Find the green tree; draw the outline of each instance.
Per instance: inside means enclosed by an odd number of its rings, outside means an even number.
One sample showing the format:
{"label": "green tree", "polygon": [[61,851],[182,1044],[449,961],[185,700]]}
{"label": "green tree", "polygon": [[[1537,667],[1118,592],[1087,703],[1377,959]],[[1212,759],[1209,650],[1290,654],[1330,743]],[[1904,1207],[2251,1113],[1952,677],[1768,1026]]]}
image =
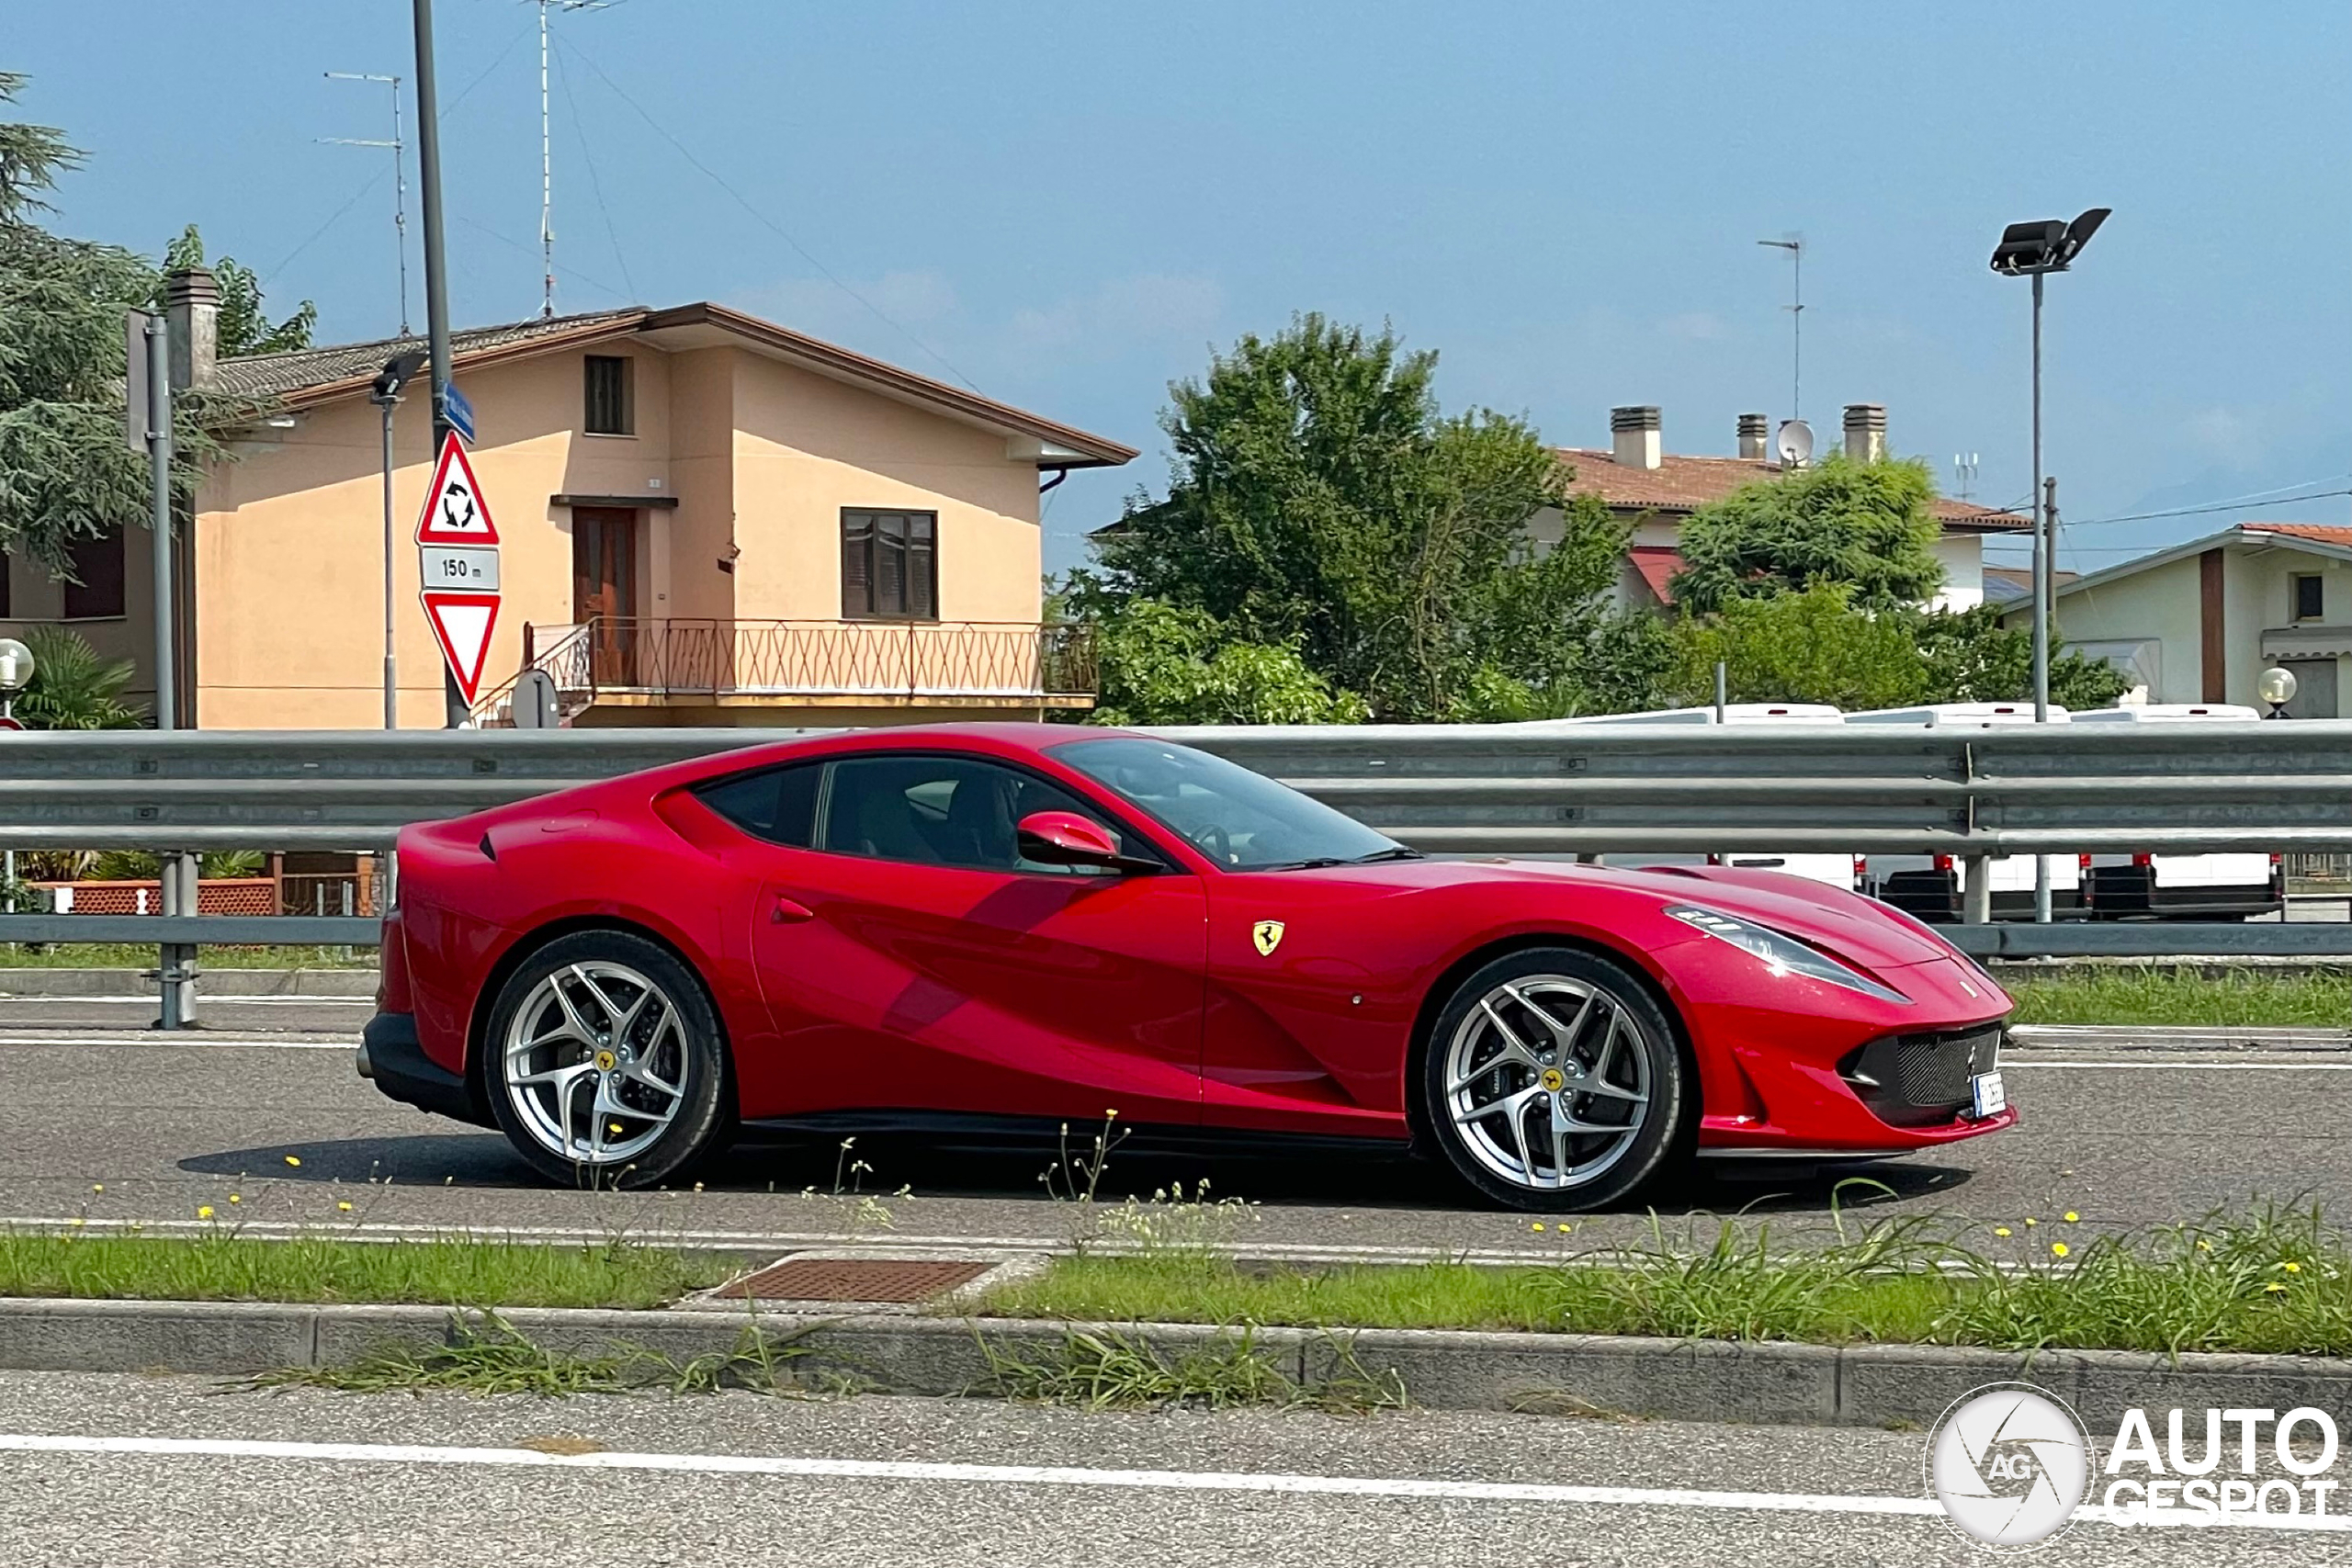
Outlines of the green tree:
{"label": "green tree", "polygon": [[1917,648],[1911,616],[1901,612],[1870,614],[1854,605],[1849,586],[1826,582],[1767,598],[1734,597],[1716,615],[1678,622],[1671,634],[1678,660],[1667,688],[1672,705],[1700,705],[1712,701],[1715,662],[1725,664],[1727,694],[1731,701],[1826,703],[1850,711],[1901,706],[1925,701],[1928,690],[1926,665]]}
{"label": "green tree", "polygon": [[1834,453],[1816,466],[1754,482],[1697,511],[1681,531],[1679,549],[1686,565],[1669,584],[1679,604],[1689,614],[1708,615],[1740,598],[1766,598],[1826,582],[1851,585],[1853,603],[1866,609],[1895,609],[1925,603],[1942,586],[1944,573],[1931,550],[1940,532],[1928,507],[1935,493],[1925,464],[1906,459],[1859,464]]}
{"label": "green tree", "polygon": [[[1176,384],[1163,423],[1176,457],[1167,497],[1136,499],[1099,547],[1108,600],[1147,600],[1206,616],[1207,635],[1264,649],[1287,649],[1335,692],[1355,693],[1384,720],[1457,717],[1478,705],[1473,688],[1511,687],[1565,701],[1602,625],[1625,529],[1597,504],[1570,504],[1556,457],[1525,422],[1485,410],[1443,416],[1431,388],[1437,355],[1306,313],[1273,337],[1244,336],[1231,353],[1214,356],[1204,379]],[[1530,523],[1553,508],[1564,518],[1564,537],[1548,552],[1533,546]]]}
{"label": "green tree", "polygon": [[[1918,646],[1927,669],[1928,696],[1929,702],[2017,701],[2032,696],[2030,629],[2004,627],[1998,605],[1984,604],[1963,611],[1930,613],[1918,617]],[[2130,689],[2132,682],[2110,664],[2054,646],[2050,671],[2050,701],[2071,709],[2106,707]]]}
{"label": "green tree", "polygon": [[[147,466],[123,442],[124,311],[157,300],[162,272],[149,260],[123,248],[52,234],[34,220],[50,209],[44,197],[61,175],[81,165],[84,156],[51,127],[0,121],[0,551],[22,554],[65,576],[71,544],[126,525],[143,525],[150,513]],[[223,353],[263,344],[295,347],[306,342],[315,313],[307,303],[283,322],[268,326],[251,272],[224,262]],[[219,447],[210,432],[253,412],[229,399],[199,393],[176,399],[175,482],[183,504]],[[0,107],[14,102],[26,84],[23,76],[0,72]],[[179,242],[201,251],[192,229]]]}
{"label": "green tree", "polygon": [[136,671],[130,661],[104,659],[80,634],[61,626],[35,626],[27,631],[24,639],[33,656],[35,668],[30,682],[13,705],[13,714],[30,729],[106,729],[140,728],[145,719],[145,710],[127,703],[122,696]]}
{"label": "green tree", "polygon": [[1102,724],[1308,724],[1361,722],[1368,710],[1360,696],[1335,689],[1304,664],[1295,648],[1238,640],[1205,612],[1150,599],[1105,595],[1092,573],[1074,572],[1056,601],[1058,615],[1090,621],[1095,627],[1101,695],[1092,720]]}
{"label": "green tree", "polygon": [[[314,303],[305,299],[291,315],[273,325],[266,315],[259,279],[253,271],[226,255],[209,263],[197,225],[191,224],[164,250],[164,273],[188,267],[209,266],[220,294],[217,328],[217,353],[222,359],[296,351],[311,347],[318,313]],[[154,308],[162,308],[160,278]]]}

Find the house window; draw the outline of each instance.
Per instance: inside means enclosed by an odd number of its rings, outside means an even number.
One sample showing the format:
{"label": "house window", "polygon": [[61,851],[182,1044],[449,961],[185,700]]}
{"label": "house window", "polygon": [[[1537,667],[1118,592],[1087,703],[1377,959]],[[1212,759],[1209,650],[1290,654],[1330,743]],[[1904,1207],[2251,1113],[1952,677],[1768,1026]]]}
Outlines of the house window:
{"label": "house window", "polygon": [[2293,618],[2298,621],[2316,621],[2324,618],[2323,578],[2317,574],[2297,574],[2291,577],[2292,610]]}
{"label": "house window", "polygon": [[937,620],[936,513],[846,509],[842,513],[842,614],[848,619]]}
{"label": "house window", "polygon": [[584,355],[584,429],[589,434],[627,435],[633,434],[633,392],[629,358],[622,356]]}
{"label": "house window", "polygon": [[68,549],[74,581],[63,584],[63,615],[66,619],[122,617],[125,614],[124,535],[119,526],[95,538],[75,539]]}

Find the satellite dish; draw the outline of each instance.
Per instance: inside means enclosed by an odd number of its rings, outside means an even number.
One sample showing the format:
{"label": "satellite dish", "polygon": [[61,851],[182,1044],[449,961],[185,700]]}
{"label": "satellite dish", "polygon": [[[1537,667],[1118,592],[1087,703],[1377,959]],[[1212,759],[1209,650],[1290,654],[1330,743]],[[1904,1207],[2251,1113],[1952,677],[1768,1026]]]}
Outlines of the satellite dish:
{"label": "satellite dish", "polygon": [[1804,421],[1793,419],[1782,423],[1778,432],[1777,449],[1784,468],[1800,468],[1809,461],[1814,450],[1814,437],[1809,426]]}

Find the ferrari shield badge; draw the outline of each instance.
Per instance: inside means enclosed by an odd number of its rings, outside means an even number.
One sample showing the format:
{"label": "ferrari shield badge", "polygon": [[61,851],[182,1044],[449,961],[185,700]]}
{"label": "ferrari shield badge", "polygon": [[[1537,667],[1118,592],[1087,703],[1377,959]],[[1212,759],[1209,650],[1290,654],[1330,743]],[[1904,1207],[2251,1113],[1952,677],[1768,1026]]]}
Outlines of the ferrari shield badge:
{"label": "ferrari shield badge", "polygon": [[1268,919],[1256,922],[1252,929],[1252,940],[1261,955],[1271,955],[1282,942],[1285,928],[1283,921]]}

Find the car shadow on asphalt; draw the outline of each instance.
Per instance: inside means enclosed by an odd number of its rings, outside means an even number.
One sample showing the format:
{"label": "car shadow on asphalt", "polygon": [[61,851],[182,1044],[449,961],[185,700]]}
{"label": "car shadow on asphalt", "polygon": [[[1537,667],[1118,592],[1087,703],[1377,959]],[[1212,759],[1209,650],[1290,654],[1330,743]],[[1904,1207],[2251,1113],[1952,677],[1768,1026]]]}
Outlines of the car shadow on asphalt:
{"label": "car shadow on asphalt", "polygon": [[[746,1143],[718,1157],[698,1174],[703,1190],[713,1192],[894,1192],[904,1187],[922,1197],[1049,1202],[1084,1185],[1058,1147],[945,1147],[911,1134],[865,1134],[849,1142],[832,1138]],[[1108,1202],[1207,1181],[1211,1195],[1281,1206],[1477,1212],[1492,1210],[1440,1164],[1398,1153],[1267,1152],[1252,1139],[1237,1135],[1228,1148],[1214,1141],[1179,1152],[1122,1147],[1112,1152],[1094,1191]],[[360,1139],[305,1141],[190,1156],[177,1168],[194,1174],[352,1186],[537,1190],[547,1186],[496,1133],[481,1132]],[[1971,1170],[1923,1161],[1822,1166],[1702,1164],[1651,1188],[1614,1212],[1670,1216],[1715,1214],[1812,1215],[1894,1205],[1933,1207],[1966,1185]],[[1091,1141],[1069,1151],[1081,1161],[1091,1154]]]}

